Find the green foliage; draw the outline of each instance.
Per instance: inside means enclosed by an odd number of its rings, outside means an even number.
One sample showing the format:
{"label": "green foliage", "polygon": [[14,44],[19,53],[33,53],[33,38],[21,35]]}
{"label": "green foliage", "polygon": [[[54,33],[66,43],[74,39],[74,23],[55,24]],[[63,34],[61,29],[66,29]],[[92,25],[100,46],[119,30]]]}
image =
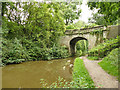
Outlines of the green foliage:
{"label": "green foliage", "polygon": [[[57,42],[58,38],[62,35],[63,35],[63,33],[65,29],[65,27],[64,20],[63,20],[61,15],[58,9],[58,7],[54,6],[59,4],[55,3],[47,3],[49,4],[43,3],[32,3],[32,1],[30,4],[30,8],[26,9],[28,10],[24,9],[29,13],[29,15],[27,19],[25,30],[27,35],[33,39],[37,41],[41,42],[41,47],[44,47],[44,44],[48,47],[52,45],[56,42]],[[24,7],[25,8],[27,8],[29,5],[26,4]]]}
{"label": "green foliage", "polygon": [[40,84],[43,86],[40,88],[71,88],[72,87],[71,82],[69,82],[60,77],[58,77],[58,80],[49,85],[47,84],[49,83],[45,83],[47,82],[43,79],[40,79]]}
{"label": "green foliage", "polygon": [[91,49],[88,53],[89,56],[92,56],[103,57],[109,54],[110,51],[115,48],[119,47],[120,43],[120,36],[118,36],[118,37],[114,39],[108,40],[106,42],[102,43]]}
{"label": "green foliage", "polygon": [[79,21],[73,24],[76,29],[79,29],[85,26],[87,24],[83,21],[79,20]]}
{"label": "green foliage", "polygon": [[94,23],[92,23],[85,25],[84,28],[90,28],[95,26],[99,26],[98,25]]}
{"label": "green foliage", "polygon": [[81,13],[81,9],[78,7],[76,6],[80,6],[82,4],[79,0],[79,2],[72,2],[71,0],[68,2],[64,2],[60,3],[61,7],[62,14],[65,21],[65,24],[68,25],[69,25],[71,22],[72,24],[75,19],[79,19],[80,13]]}
{"label": "green foliage", "polygon": [[16,38],[13,42],[13,40],[9,40],[3,39],[2,44],[2,61],[4,64],[13,63],[22,63],[20,62],[25,61],[28,57],[27,52],[26,54],[26,49],[22,46],[23,45],[19,43],[21,42],[17,39]]}
{"label": "green foliage", "polygon": [[[9,3],[6,2],[6,7],[8,9],[5,11],[6,16],[3,16],[3,26],[2,24],[3,32],[4,34],[2,35],[6,38],[11,39],[17,38],[19,39],[23,37],[30,39],[34,41],[38,41],[39,42],[41,47],[43,48],[46,44],[46,47],[50,47],[54,45],[53,44],[57,42],[60,36],[62,36],[65,30],[65,25],[64,20],[61,15],[60,12],[60,10],[54,5],[57,5],[57,3],[46,3],[30,2],[31,3],[27,2],[22,3],[22,2],[13,4],[17,9],[12,10],[9,8],[7,6],[10,6]],[[23,17],[19,14],[22,12],[23,14],[24,17]],[[21,11],[21,9],[19,11],[19,8],[22,8],[23,10]],[[17,12],[16,13],[14,16],[13,12]],[[11,11],[11,13],[9,13],[9,11],[10,9]],[[14,17],[16,18],[11,18]],[[22,4],[22,7],[21,6]]]}
{"label": "green foliage", "polygon": [[[120,54],[120,53],[117,52],[120,50],[120,48],[115,48],[117,49],[113,49],[110,53],[111,54],[109,54],[105,57],[104,58],[100,63],[99,61],[99,65],[107,72],[109,72],[107,73],[117,77],[118,78],[120,78],[120,75],[118,75],[118,62],[120,62],[120,59],[118,57]],[[120,80],[119,79],[119,81],[120,81]]]}
{"label": "green foliage", "polygon": [[41,79],[40,82],[42,86],[41,88],[95,88],[94,83],[89,75],[89,73],[88,73],[86,68],[85,67],[82,59],[76,58],[74,63],[73,76],[73,81],[71,81],[69,82],[64,79],[60,77],[58,77],[58,80],[49,85],[48,84],[44,79]]}
{"label": "green foliage", "polygon": [[93,15],[92,18],[87,19],[90,20],[87,22],[92,23],[94,23],[98,25],[105,25],[105,23],[107,23],[105,19],[104,20],[104,16],[98,13],[93,14],[95,13],[91,14]]}
{"label": "green foliage", "polygon": [[85,26],[87,24],[83,21],[79,21],[73,24],[70,24],[66,26],[66,29],[79,29]]}
{"label": "green foliage", "polygon": [[[8,14],[8,10],[7,6],[10,6],[10,10],[14,11],[12,10],[16,9],[15,10],[17,9],[14,4],[14,2],[2,2],[2,16],[5,16],[3,15]],[[10,12],[10,14],[11,14],[11,13]]]}
{"label": "green foliage", "polygon": [[89,8],[93,10],[94,8],[99,9],[98,12],[100,14],[104,15],[104,18],[106,22],[104,25],[112,25],[115,21],[119,19],[120,13],[119,15],[120,11],[119,9],[120,7],[120,2],[88,2],[88,7],[91,7]]}
{"label": "green foliage", "polygon": [[66,28],[67,29],[77,29],[73,26],[75,25],[69,24],[71,25],[67,25]]}
{"label": "green foliage", "polygon": [[93,56],[88,56],[87,58],[91,60],[99,60],[99,57]]}
{"label": "green foliage", "polygon": [[94,86],[95,88],[94,83],[89,75],[89,74],[86,68],[85,67],[85,66],[82,59],[78,58],[76,58],[74,63],[73,74],[73,81],[76,83],[74,88],[80,87],[83,88],[94,88]]}
{"label": "green foliage", "polygon": [[[2,62],[5,64],[16,63],[20,63],[24,61],[33,60],[42,60],[40,59],[47,60],[61,58],[69,57],[67,48],[64,46],[57,45],[58,41],[60,36],[62,36],[65,30],[65,25],[64,20],[62,17],[61,12],[59,8],[59,3],[51,3],[27,2],[20,2],[12,3],[6,2],[4,3],[3,4],[3,9],[6,11],[3,11],[2,24],[3,39],[2,44],[3,53],[2,56]],[[23,16],[19,15],[23,12]]]}
{"label": "green foliage", "polygon": [[76,45],[76,56],[81,56],[85,55],[88,51],[88,41],[84,40],[81,40],[77,42]]}
{"label": "green foliage", "polygon": [[54,45],[53,47],[49,48],[42,48],[38,45],[40,44],[36,42],[32,42],[31,40],[24,39],[26,38],[19,40],[16,38],[15,39],[9,40],[3,39],[2,44],[2,63],[6,65],[6,64],[19,63],[24,62],[22,61],[35,60],[48,60],[52,59],[65,58],[69,56],[68,51],[68,49],[64,46]]}
{"label": "green foliage", "polygon": [[97,29],[99,30],[95,30],[89,33],[92,35],[101,35],[99,34],[103,35],[103,30],[101,29]]}

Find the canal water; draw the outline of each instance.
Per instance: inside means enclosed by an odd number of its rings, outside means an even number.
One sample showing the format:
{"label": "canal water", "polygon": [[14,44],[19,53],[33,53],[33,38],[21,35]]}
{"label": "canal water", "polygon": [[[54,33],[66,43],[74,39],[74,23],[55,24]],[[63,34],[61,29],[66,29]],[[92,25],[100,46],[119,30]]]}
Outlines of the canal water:
{"label": "canal water", "polygon": [[66,80],[67,81],[71,81],[72,79],[72,73],[73,65],[75,57],[70,57],[72,58],[60,59],[48,61],[32,61],[24,62],[20,64],[14,64],[8,65],[2,68],[2,88],[41,88],[42,86],[40,82],[40,79],[44,79],[49,85],[54,82],[58,80],[58,77],[60,77]]}

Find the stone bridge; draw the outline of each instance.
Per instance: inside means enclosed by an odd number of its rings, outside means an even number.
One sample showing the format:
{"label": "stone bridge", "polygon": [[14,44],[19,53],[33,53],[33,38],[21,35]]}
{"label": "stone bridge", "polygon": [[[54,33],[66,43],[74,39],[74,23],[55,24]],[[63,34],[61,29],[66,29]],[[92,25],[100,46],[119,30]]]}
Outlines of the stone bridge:
{"label": "stone bridge", "polygon": [[109,26],[106,28],[103,26],[99,26],[88,28],[76,29],[70,30],[66,30],[65,32],[65,36],[61,37],[60,40],[60,44],[63,45],[67,46],[69,50],[69,53],[71,53],[71,55],[74,55],[76,51],[75,52],[75,47],[76,43],[80,40],[84,40],[88,41],[88,50],[89,50],[98,44],[103,42],[104,40],[104,38],[110,39],[108,38],[114,38],[118,35],[120,35],[120,25],[118,26]]}

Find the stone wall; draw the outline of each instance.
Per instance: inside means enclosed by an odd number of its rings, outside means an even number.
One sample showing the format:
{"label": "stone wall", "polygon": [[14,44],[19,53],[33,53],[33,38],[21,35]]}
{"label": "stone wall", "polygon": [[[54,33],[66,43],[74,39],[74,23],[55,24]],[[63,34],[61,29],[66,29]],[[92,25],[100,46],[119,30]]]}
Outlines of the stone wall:
{"label": "stone wall", "polygon": [[[74,53],[75,53],[75,45],[77,41],[82,40],[87,40],[88,42],[88,50],[89,50],[94,47],[98,44],[103,42],[102,38],[103,39],[104,38],[108,38],[108,39],[110,38],[114,38],[118,35],[120,35],[120,25],[118,26],[108,26],[108,28],[106,29],[102,26],[98,27],[100,28],[96,27],[84,29],[82,30],[83,29],[68,30],[65,32],[66,36],[61,37],[60,41],[59,41],[61,45],[64,45],[68,47],[69,51],[71,54]],[[95,30],[99,30],[97,29],[102,29],[103,32],[101,37],[101,34],[97,34],[97,35],[95,34],[91,35],[91,31],[92,32]],[[71,45],[70,42],[72,41],[73,41]]]}
{"label": "stone wall", "polygon": [[109,32],[107,36],[108,39],[113,38],[114,38],[118,35],[120,35],[120,25],[115,25],[113,26],[108,26],[108,28],[106,28],[110,31]]}

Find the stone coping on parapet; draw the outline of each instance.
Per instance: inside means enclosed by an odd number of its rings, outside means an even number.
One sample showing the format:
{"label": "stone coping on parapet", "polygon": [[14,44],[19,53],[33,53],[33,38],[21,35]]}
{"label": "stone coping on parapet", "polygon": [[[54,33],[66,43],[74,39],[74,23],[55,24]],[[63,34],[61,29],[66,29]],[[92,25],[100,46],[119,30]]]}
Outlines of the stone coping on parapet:
{"label": "stone coping on parapet", "polygon": [[92,27],[86,28],[74,29],[68,29],[64,32],[68,32],[72,30],[72,31],[83,30],[92,29],[104,27],[105,26],[96,26]]}
{"label": "stone coping on parapet", "polygon": [[[95,31],[93,30],[89,31],[85,31],[76,33],[65,33],[65,35],[76,35],[79,34],[77,35],[83,34],[81,35],[89,33]],[[107,30],[101,30],[104,31],[109,31]]]}
{"label": "stone coping on parapet", "polygon": [[73,34],[71,35],[76,34],[80,34],[87,33],[93,31],[97,29],[105,29],[103,30],[107,29],[103,27],[105,26],[95,26],[97,27],[84,28],[78,29],[74,29],[66,30],[65,33],[66,35]]}
{"label": "stone coping on parapet", "polygon": [[65,32],[65,33],[68,32],[80,31],[84,30],[85,31],[91,29],[102,28],[106,29],[107,28],[116,27],[116,26],[120,27],[120,25],[111,25],[106,27],[101,25],[100,26],[96,26],[87,28],[73,29],[67,29]]}
{"label": "stone coping on parapet", "polygon": [[[68,32],[65,32],[65,35],[70,35],[83,34],[88,34],[86,33],[94,32],[96,30],[94,29],[89,29],[85,30],[81,30],[83,31],[79,30],[74,31],[72,30]],[[108,29],[101,28],[102,31],[107,31]]]}

